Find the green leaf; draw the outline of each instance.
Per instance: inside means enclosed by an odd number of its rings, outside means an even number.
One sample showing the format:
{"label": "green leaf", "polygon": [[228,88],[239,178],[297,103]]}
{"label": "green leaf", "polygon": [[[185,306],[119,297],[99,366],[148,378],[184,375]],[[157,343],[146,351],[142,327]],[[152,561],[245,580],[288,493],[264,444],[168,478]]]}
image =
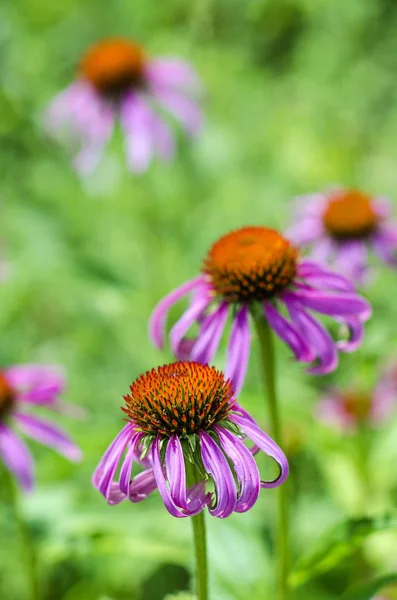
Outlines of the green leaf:
{"label": "green leaf", "polygon": [[378,591],[392,584],[397,582],[397,573],[391,573],[393,574],[384,575],[379,577],[364,584],[357,585],[350,588],[340,597],[340,600],[371,600]]}
{"label": "green leaf", "polygon": [[219,422],[219,425],[228,430],[232,433],[236,435],[241,435],[241,431],[238,425],[226,419]]}
{"label": "green leaf", "polygon": [[291,586],[298,587],[311,579],[324,573],[336,567],[343,561],[352,555],[361,545],[366,537],[376,532],[397,528],[397,514],[393,513],[387,513],[380,516],[372,517],[367,517],[345,520],[330,531],[325,534],[315,549],[300,560],[299,560],[291,574],[290,579]]}
{"label": "green leaf", "polygon": [[187,438],[188,442],[193,454],[195,452],[198,440],[198,438],[197,434],[191,434],[187,436]]}
{"label": "green leaf", "polygon": [[141,443],[142,453],[141,451],[140,459],[142,460],[147,454],[155,438],[156,437],[152,435],[148,435],[143,438],[143,439]]}

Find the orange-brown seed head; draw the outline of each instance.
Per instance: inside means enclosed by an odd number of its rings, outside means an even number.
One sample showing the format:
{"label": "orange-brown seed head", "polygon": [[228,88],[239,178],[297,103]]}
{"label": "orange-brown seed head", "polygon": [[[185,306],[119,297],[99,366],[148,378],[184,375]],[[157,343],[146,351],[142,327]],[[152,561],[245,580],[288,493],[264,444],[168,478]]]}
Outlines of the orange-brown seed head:
{"label": "orange-brown seed head", "polygon": [[202,272],[209,276],[216,293],[223,297],[226,301],[234,303],[266,300],[274,296],[290,284],[296,275],[297,249],[277,231],[263,227],[245,227],[228,234],[219,239],[212,247],[203,263]]}
{"label": "orange-brown seed head", "polygon": [[134,42],[120,38],[108,38],[92,46],[85,54],[80,64],[79,71],[81,76],[90,83],[101,93],[107,96],[117,96],[131,87],[141,85],[144,78],[144,69],[146,62],[146,57],[144,52],[140,45]]}
{"label": "orange-brown seed head", "polygon": [[14,403],[15,396],[14,392],[3,373],[0,371],[0,421],[4,419],[10,412]]}
{"label": "orange-brown seed head", "polygon": [[339,239],[348,238],[359,238],[364,237],[371,233],[376,227],[379,219],[372,206],[370,197],[356,190],[346,190],[334,193],[330,200],[323,216],[324,225],[328,232],[334,237]]}
{"label": "orange-brown seed head", "polygon": [[197,432],[202,429],[206,430],[226,418],[232,408],[231,400],[234,394],[230,381],[225,381],[223,374],[212,367],[194,362],[181,361],[153,369],[140,376],[130,387],[130,394],[124,397],[126,404],[122,409],[131,420],[146,434],[170,436],[176,434],[181,437]]}

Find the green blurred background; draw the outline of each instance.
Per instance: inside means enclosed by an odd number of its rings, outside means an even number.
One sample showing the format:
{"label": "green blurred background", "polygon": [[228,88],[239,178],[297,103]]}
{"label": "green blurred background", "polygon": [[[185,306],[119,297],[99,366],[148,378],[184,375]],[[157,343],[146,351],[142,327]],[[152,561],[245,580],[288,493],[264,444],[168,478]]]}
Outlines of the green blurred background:
{"label": "green blurred background", "polygon": [[[192,553],[190,522],[170,517],[156,492],[142,505],[109,506],[91,486],[91,473],[122,423],[121,398],[138,374],[173,357],[152,348],[147,337],[147,321],[154,304],[175,286],[195,275],[210,244],[227,230],[251,223],[285,228],[292,216],[291,196],[322,189],[336,182],[395,198],[397,187],[397,4],[392,0],[245,0],[168,0],[158,3],[145,0],[67,0],[57,3],[46,0],[2,0],[0,7],[0,188],[3,256],[9,265],[9,278],[1,285],[0,340],[1,363],[40,362],[62,364],[68,372],[67,400],[88,410],[84,420],[61,419],[84,451],[84,461],[76,466],[31,442],[37,462],[37,490],[21,502],[36,546],[43,600],[162,600],[167,594],[189,588]],[[178,157],[172,164],[154,164],[147,174],[134,178],[125,167],[121,136],[114,139],[97,173],[83,181],[76,176],[63,149],[46,139],[42,129],[43,112],[53,96],[72,81],[80,55],[93,40],[120,34],[141,41],[153,55],[178,55],[192,62],[205,82],[206,127],[199,141],[191,146],[181,140]],[[312,412],[322,389],[329,384],[345,385],[352,381],[370,389],[383,365],[397,354],[397,286],[395,273],[382,268],[367,294],[375,307],[363,347],[356,355],[342,356],[339,371],[327,378],[310,378],[279,344],[279,387],[286,424],[287,447],[292,469],[290,485],[294,561],[303,558],[331,527],[345,518],[391,511],[397,500],[397,420],[392,418],[382,430],[373,433],[369,449],[370,495],[361,482],[353,442],[317,424]],[[212,600],[259,600],[274,597],[271,530],[276,492],[265,489],[253,511],[221,521],[207,516]],[[374,574],[397,570],[397,537],[391,526],[356,545],[349,529],[326,574],[309,576],[295,592],[296,599],[335,600],[349,584]],[[29,600],[26,561],[5,490],[1,491],[0,600]],[[241,399],[266,429],[267,421],[254,341],[248,377]],[[174,320],[184,307],[172,312]],[[224,364],[221,351],[216,364]]]}

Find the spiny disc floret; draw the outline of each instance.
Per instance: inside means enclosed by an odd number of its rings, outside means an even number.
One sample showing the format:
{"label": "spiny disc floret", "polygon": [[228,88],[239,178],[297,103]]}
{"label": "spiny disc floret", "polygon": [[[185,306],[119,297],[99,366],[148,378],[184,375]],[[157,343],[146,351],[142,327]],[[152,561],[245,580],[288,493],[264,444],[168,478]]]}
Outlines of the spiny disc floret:
{"label": "spiny disc floret", "polygon": [[154,369],[142,375],[130,386],[130,394],[124,397],[126,404],[122,409],[130,419],[143,432],[150,435],[160,434],[169,437],[174,434],[182,437],[203,430],[207,430],[227,417],[232,408],[233,391],[230,381],[225,381],[223,374],[212,367],[194,362],[181,361]]}
{"label": "spiny disc floret", "polygon": [[331,236],[339,239],[350,238],[361,238],[365,237],[374,231],[378,223],[379,218],[373,208],[370,197],[357,190],[345,190],[336,193],[332,196],[324,213],[323,220],[324,226]]}
{"label": "spiny disc floret", "polygon": [[273,297],[289,285],[294,278],[296,273],[297,249],[277,231],[263,227],[246,227],[227,234],[221,238],[213,245],[204,261],[202,272],[208,276],[217,294],[227,301],[233,303],[239,303],[265,300]]}

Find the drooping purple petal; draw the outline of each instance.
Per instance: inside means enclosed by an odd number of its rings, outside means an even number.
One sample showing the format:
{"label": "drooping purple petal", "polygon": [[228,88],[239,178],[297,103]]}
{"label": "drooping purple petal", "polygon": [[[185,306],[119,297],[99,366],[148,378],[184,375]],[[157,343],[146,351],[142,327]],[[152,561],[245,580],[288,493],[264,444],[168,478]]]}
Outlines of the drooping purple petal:
{"label": "drooping purple petal", "polygon": [[158,435],[152,444],[151,451],[153,470],[157,485],[165,506],[169,513],[175,517],[182,518],[195,515],[202,511],[205,506],[205,501],[197,507],[195,506],[195,511],[191,508],[187,511],[182,511],[175,503],[169,491],[164,473],[164,469],[161,463],[160,450],[160,439]]}
{"label": "drooping purple petal", "polygon": [[237,494],[235,482],[229,465],[222,451],[215,442],[203,429],[199,434],[200,438],[201,455],[205,471],[212,477],[216,491],[216,504],[213,508],[209,508],[210,513],[214,516],[221,518],[227,518],[235,509],[237,501]]}
{"label": "drooping purple petal", "polygon": [[203,481],[187,489],[186,486],[185,461],[181,443],[177,435],[172,435],[167,446],[165,460],[167,477],[169,484],[170,494],[175,504],[185,512],[200,511],[207,505],[211,498],[210,494],[205,495],[205,485]]}
{"label": "drooping purple petal", "polygon": [[191,66],[185,61],[175,58],[158,58],[150,61],[146,68],[146,76],[148,81],[153,85],[157,87],[172,88],[183,88],[188,92],[199,93],[202,89],[202,84],[197,74]]}
{"label": "drooping purple petal", "polygon": [[175,153],[175,142],[173,133],[170,126],[161,115],[158,115],[148,102],[144,95],[135,94],[128,94],[125,99],[121,109],[121,123],[125,130],[127,145],[127,155],[130,160],[130,166],[134,172],[142,172],[146,170],[149,165],[151,158],[155,154],[164,160],[168,160],[172,158]]}
{"label": "drooping purple petal", "polygon": [[133,478],[130,485],[128,497],[131,502],[136,503],[140,502],[146,499],[151,493],[157,489],[157,485],[153,470],[154,469],[147,469]]}
{"label": "drooping purple petal", "polygon": [[107,496],[107,501],[109,505],[117,505],[127,499],[127,496],[123,493],[121,492],[120,487],[118,482],[113,481],[110,485]]}
{"label": "drooping purple petal", "polygon": [[[297,277],[304,279],[303,283],[316,288],[350,292],[354,292],[356,290],[350,280],[343,276],[323,267],[320,265],[311,261],[304,260],[298,265],[297,272]],[[295,286],[300,287],[296,282]]]}
{"label": "drooping purple petal", "polygon": [[169,161],[175,154],[175,141],[173,133],[169,124],[160,116],[153,111],[152,114],[152,130],[155,153],[160,158],[165,161]]}
{"label": "drooping purple petal", "polygon": [[126,147],[128,164],[134,173],[141,173],[147,170],[153,156],[155,147],[153,129],[153,125],[152,112],[142,97],[138,94],[129,93],[124,99],[120,108],[120,122],[126,137]]}
{"label": "drooping purple petal", "polygon": [[137,433],[131,440],[130,445],[127,451],[122,465],[120,470],[119,481],[120,489],[123,494],[128,495],[130,486],[131,475],[133,463],[139,460],[139,451],[138,447],[144,436],[144,433]]}
{"label": "drooping purple petal", "polygon": [[243,433],[247,435],[258,447],[278,463],[280,470],[278,477],[271,481],[261,481],[261,487],[270,488],[276,487],[285,481],[289,472],[289,468],[287,458],[279,446],[266,434],[259,427],[252,419],[248,419],[241,415],[233,413],[230,418],[230,419],[239,426]]}
{"label": "drooping purple petal", "polygon": [[322,221],[315,216],[306,216],[300,221],[285,231],[285,237],[298,246],[304,245],[313,242],[322,236],[324,232]]}
{"label": "drooping purple petal", "polygon": [[130,483],[127,495],[122,492],[120,488],[119,482],[112,482],[109,489],[107,499],[109,505],[115,505],[120,503],[127,499],[128,499],[133,503],[138,503],[146,499],[148,495],[157,489],[156,483],[152,469],[147,469],[134,477]]}
{"label": "drooping purple petal", "polygon": [[244,444],[237,437],[227,430],[219,426],[213,427],[217,433],[224,452],[233,463],[239,488],[238,498],[235,509],[236,512],[244,512],[250,509],[254,505],[258,498],[260,491],[260,477],[258,468],[252,454]]}
{"label": "drooping purple petal", "polygon": [[280,296],[284,301],[288,302],[288,300],[300,302],[303,307],[311,309],[321,313],[333,316],[353,316],[365,321],[371,316],[371,307],[367,300],[356,294],[350,293],[341,293],[329,291],[324,291],[304,289],[298,289],[294,291],[283,292]]}
{"label": "drooping purple petal", "polygon": [[196,510],[197,506],[205,504],[206,506],[211,502],[212,496],[211,492],[206,493],[206,481],[202,480],[188,488],[187,493],[187,497],[189,505],[192,510]]}
{"label": "drooping purple petal", "polygon": [[198,319],[206,309],[210,303],[212,299],[207,293],[203,293],[203,295],[195,297],[195,299],[183,314],[181,318],[175,323],[171,330],[169,335],[171,348],[176,356],[178,353],[179,347],[185,335],[191,327]]}
{"label": "drooping purple petal", "polygon": [[3,461],[7,469],[15,475],[23,489],[27,492],[31,491],[33,487],[34,477],[34,463],[30,452],[24,442],[8,427],[4,424],[0,422],[0,457]]}
{"label": "drooping purple petal", "polygon": [[180,440],[176,434],[175,434],[170,437],[167,446],[165,460],[167,476],[169,483],[171,497],[177,506],[185,511],[188,510],[186,492],[186,484],[185,461]]}
{"label": "drooping purple petal", "polygon": [[18,401],[35,404],[50,405],[56,402],[58,395],[64,390],[65,384],[65,379],[63,371],[58,367],[51,365],[20,364],[22,365],[15,365],[5,369],[5,375],[9,385],[18,393]]}
{"label": "drooping purple petal", "polygon": [[380,259],[390,266],[395,267],[397,266],[397,226],[387,225],[389,226],[383,225],[372,235],[371,239],[374,251]]}
{"label": "drooping purple petal", "polygon": [[298,361],[305,362],[311,362],[314,358],[313,353],[305,338],[296,326],[279,313],[275,307],[270,302],[266,301],[263,304],[264,314],[271,328],[276,332],[279,337],[289,345]]}
{"label": "drooping purple petal", "polygon": [[222,302],[213,313],[206,316],[200,328],[200,333],[192,348],[191,355],[191,360],[201,362],[203,365],[211,362],[217,350],[227,321],[229,306],[227,302]]}
{"label": "drooping purple petal", "polygon": [[51,447],[71,461],[77,461],[81,460],[82,455],[81,451],[74,443],[64,431],[54,424],[36,416],[24,414],[19,412],[14,412],[13,416],[22,431],[31,438],[44,445]]}
{"label": "drooping purple petal", "polygon": [[362,322],[358,318],[350,317],[346,317],[344,318],[336,318],[336,320],[342,323],[342,326],[348,330],[348,339],[344,340],[339,340],[336,344],[338,349],[344,352],[352,352],[356,351],[361,344],[363,339],[364,333],[364,327]]}
{"label": "drooping purple petal", "polygon": [[152,86],[154,96],[158,103],[176,119],[183,127],[186,132],[191,136],[195,135],[201,130],[203,121],[203,115],[197,103],[191,99],[185,96],[180,92],[160,87]]}
{"label": "drooping purple petal", "polygon": [[107,499],[110,492],[110,487],[113,481],[119,463],[127,445],[138,433],[134,429],[134,425],[129,421],[123,428],[110,445],[101,460],[94,472],[92,480],[94,487],[100,491],[105,497]]}
{"label": "drooping purple petal", "polygon": [[325,265],[332,261],[336,253],[338,248],[337,243],[333,239],[326,237],[320,239],[312,246],[310,254],[311,259],[321,264]]}
{"label": "drooping purple petal", "polygon": [[162,349],[164,345],[165,333],[165,324],[168,313],[172,306],[191,291],[198,288],[202,288],[203,294],[207,294],[210,286],[207,285],[202,275],[200,275],[186,282],[165,296],[157,305],[151,315],[149,323],[149,335],[153,344],[159,348]]}
{"label": "drooping purple petal", "polygon": [[365,242],[362,240],[353,240],[349,239],[338,242],[337,250],[333,262],[334,269],[339,272],[344,274],[354,281],[360,283],[365,279],[368,269],[368,253]]}
{"label": "drooping purple petal", "polygon": [[105,101],[100,97],[92,86],[80,80],[75,82],[55,98],[48,109],[45,120],[46,128],[51,135],[61,138],[65,138],[67,143],[80,148],[74,160],[74,166],[81,174],[86,174],[92,171],[98,164],[101,158],[106,144],[112,134],[114,123],[114,110],[111,104]]}
{"label": "drooping purple petal", "polygon": [[299,329],[304,337],[307,341],[315,355],[319,360],[319,365],[313,366],[306,370],[313,374],[324,374],[332,372],[337,367],[338,359],[335,342],[323,325],[298,306],[287,302],[287,306],[293,322]]}
{"label": "drooping purple petal", "polygon": [[244,382],[248,365],[249,354],[250,350],[250,339],[249,316],[247,306],[243,305],[238,311],[234,319],[230,335],[227,351],[227,355],[225,369],[225,378],[231,380],[236,396],[240,391]]}

